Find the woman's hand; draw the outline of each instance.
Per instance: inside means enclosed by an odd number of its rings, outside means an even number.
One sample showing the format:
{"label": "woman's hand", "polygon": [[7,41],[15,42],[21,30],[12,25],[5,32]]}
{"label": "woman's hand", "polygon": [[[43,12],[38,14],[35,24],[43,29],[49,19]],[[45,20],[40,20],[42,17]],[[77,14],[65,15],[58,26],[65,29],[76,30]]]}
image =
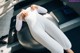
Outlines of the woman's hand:
{"label": "woman's hand", "polygon": [[25,10],[23,8],[21,12],[22,16],[23,17],[24,17],[28,16],[28,12]]}
{"label": "woman's hand", "polygon": [[21,18],[20,19],[24,20],[27,15],[28,17],[28,12],[26,10],[22,9],[21,13],[20,11],[21,14]]}

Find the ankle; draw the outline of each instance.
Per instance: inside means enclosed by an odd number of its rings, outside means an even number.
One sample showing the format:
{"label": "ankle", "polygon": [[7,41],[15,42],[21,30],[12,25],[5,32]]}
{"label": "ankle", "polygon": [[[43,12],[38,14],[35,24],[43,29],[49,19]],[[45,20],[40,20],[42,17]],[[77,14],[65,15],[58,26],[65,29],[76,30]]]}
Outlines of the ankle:
{"label": "ankle", "polygon": [[66,52],[69,53],[74,53],[72,49],[67,49]]}

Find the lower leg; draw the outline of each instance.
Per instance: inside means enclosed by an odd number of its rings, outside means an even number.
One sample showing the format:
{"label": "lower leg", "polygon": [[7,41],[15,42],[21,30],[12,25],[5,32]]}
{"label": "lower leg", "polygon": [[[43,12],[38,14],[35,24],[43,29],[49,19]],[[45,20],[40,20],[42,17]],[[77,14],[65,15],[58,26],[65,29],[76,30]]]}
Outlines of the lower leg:
{"label": "lower leg", "polygon": [[59,43],[60,43],[60,46],[61,44],[63,48],[67,50],[65,51],[68,53],[75,53],[72,51],[74,50],[68,49],[72,47],[71,43],[64,33],[57,27],[51,23],[52,24],[48,23],[50,24],[46,25],[47,29],[46,27],[47,34],[48,32],[51,36],[52,37]]}
{"label": "lower leg", "polygon": [[[65,49],[71,48],[72,46],[71,42],[70,42],[70,40],[67,38],[67,36],[56,26],[52,22],[48,23],[48,25],[46,25],[46,32],[53,38]],[[46,24],[47,24],[47,23]]]}

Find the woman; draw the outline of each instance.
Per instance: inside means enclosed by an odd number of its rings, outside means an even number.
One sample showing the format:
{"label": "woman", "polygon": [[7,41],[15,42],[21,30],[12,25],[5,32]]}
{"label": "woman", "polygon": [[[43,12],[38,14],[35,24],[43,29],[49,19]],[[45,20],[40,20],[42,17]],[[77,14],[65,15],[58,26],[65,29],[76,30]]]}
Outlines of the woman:
{"label": "woman", "polygon": [[71,46],[72,46],[70,41],[69,40],[61,30],[52,22],[48,19],[47,19],[43,16],[38,13],[47,13],[47,10],[44,8],[40,6],[36,5],[30,5],[32,6],[26,9],[27,10],[23,10],[17,15],[16,22],[16,27],[17,31],[21,31],[20,30],[22,26],[22,21],[26,21],[30,30],[31,33],[34,39],[36,40],[45,47],[49,50],[52,52],[50,53],[64,53],[64,49],[65,51],[66,49],[67,53],[75,53],[71,50]]}

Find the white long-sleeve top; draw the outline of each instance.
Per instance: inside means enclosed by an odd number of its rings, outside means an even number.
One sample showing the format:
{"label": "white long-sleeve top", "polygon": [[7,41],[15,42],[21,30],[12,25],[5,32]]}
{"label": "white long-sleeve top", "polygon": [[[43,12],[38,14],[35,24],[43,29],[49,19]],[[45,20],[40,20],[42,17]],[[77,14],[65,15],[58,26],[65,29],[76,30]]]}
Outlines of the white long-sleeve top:
{"label": "white long-sleeve top", "polygon": [[[20,30],[22,26],[22,20],[20,19],[19,18],[21,14],[20,12],[16,17],[16,30],[19,31],[20,31]],[[47,9],[43,8],[45,7],[38,6],[37,12],[40,13],[47,13]],[[29,6],[26,10],[26,11],[30,11],[29,14],[29,16],[25,18],[26,20],[31,17],[34,17],[34,15],[31,15],[31,8]],[[35,17],[34,20],[36,20]]]}

